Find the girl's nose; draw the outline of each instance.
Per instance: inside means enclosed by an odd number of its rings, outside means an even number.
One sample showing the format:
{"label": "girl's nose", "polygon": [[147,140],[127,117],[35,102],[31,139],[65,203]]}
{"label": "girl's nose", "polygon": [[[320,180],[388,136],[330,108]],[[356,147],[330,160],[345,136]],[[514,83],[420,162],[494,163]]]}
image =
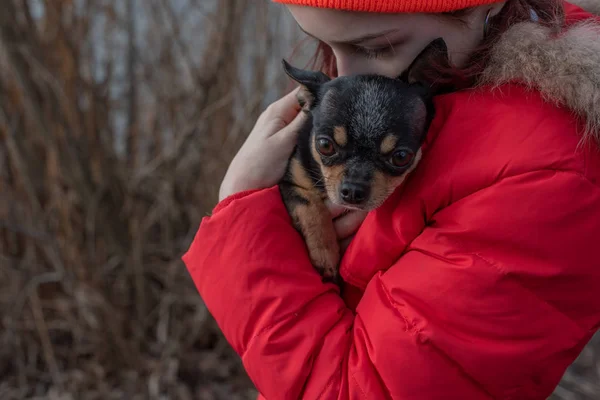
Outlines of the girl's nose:
{"label": "girl's nose", "polygon": [[367,60],[363,60],[359,58],[354,55],[348,55],[341,53],[343,54],[336,54],[336,61],[338,76],[345,76],[363,74],[374,74],[381,73],[376,70],[374,63],[371,63]]}
{"label": "girl's nose", "polygon": [[336,55],[336,61],[338,76],[345,76],[363,74],[377,74],[394,78],[400,75],[403,70],[395,65],[393,66],[385,66],[365,60],[358,60],[353,57],[342,55]]}

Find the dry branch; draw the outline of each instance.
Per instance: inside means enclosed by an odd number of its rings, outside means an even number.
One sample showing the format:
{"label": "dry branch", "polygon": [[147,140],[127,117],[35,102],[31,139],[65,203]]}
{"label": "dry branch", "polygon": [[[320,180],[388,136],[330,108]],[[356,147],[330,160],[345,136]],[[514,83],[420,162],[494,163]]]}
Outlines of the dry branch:
{"label": "dry branch", "polygon": [[[0,305],[3,314],[0,323],[0,399],[27,398],[127,399],[165,397],[177,399],[207,398],[226,399],[254,398],[254,392],[239,363],[206,311],[179,258],[188,247],[201,217],[214,206],[220,176],[267,99],[260,95],[270,78],[265,75],[268,53],[261,47],[256,57],[244,66],[256,80],[240,85],[239,56],[245,47],[262,40],[279,41],[262,28],[255,38],[242,36],[242,27],[255,23],[246,15],[256,2],[230,0],[211,8],[206,2],[153,0],[120,2],[107,0],[40,2],[7,0],[0,15],[0,211]],[[245,105],[246,92],[257,98],[243,129],[233,127]],[[235,129],[237,138],[220,147]]]}

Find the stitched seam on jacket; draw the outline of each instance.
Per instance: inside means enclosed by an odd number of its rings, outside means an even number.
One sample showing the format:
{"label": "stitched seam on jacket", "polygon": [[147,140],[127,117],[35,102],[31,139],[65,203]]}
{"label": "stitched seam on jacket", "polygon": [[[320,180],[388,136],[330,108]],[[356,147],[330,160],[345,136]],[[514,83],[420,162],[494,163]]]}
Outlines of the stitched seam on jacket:
{"label": "stitched seam on jacket", "polygon": [[[510,399],[515,398],[519,391],[531,386],[533,383],[533,378],[539,370],[541,366],[537,365],[535,370],[530,373],[523,376],[523,383],[522,383],[511,388],[512,393]],[[539,300],[570,321],[578,328],[587,333],[587,330],[581,327],[568,316],[541,298],[534,292],[522,285],[517,280],[512,280],[516,283],[524,290],[534,295]],[[490,261],[479,254],[475,253],[467,253],[482,260],[486,264],[504,276],[510,278],[508,274],[501,266]]]}
{"label": "stitched seam on jacket", "polygon": [[428,219],[433,219],[436,214],[445,210],[453,205],[465,200],[478,193],[491,188],[503,182],[503,181],[519,177],[535,174],[541,172],[553,172],[559,174],[567,174],[579,177],[593,186],[600,189],[600,183],[596,183],[579,171],[546,168],[544,169],[538,169],[511,175],[505,176],[485,186],[476,189],[466,195],[459,198],[434,212],[432,216]]}
{"label": "stitched seam on jacket", "polygon": [[[241,359],[245,358],[247,350],[251,345],[254,340],[276,325],[288,319],[292,316],[296,318],[300,317],[301,313],[314,302],[322,296],[328,294],[336,289],[331,289],[320,294],[305,304],[297,311],[286,314],[276,321],[263,328],[249,339],[247,344],[242,351]],[[338,366],[317,398],[320,399],[325,394],[327,389],[333,385],[336,375],[341,369],[343,360]],[[330,329],[322,334],[324,339],[330,332],[343,318],[345,314],[343,307],[337,311],[338,317],[332,325]],[[305,386],[310,376],[310,373],[304,383]],[[345,334],[349,335],[348,329]],[[347,312],[351,311],[346,309]],[[323,345],[322,342],[320,348]],[[311,367],[311,373],[312,371],[312,365]]]}
{"label": "stitched seam on jacket", "polygon": [[[582,173],[577,171],[569,170],[552,169],[548,168],[549,169],[540,169],[503,177],[491,184],[476,190],[461,198],[449,204],[445,207],[437,211],[434,215],[439,212],[443,211],[449,207],[485,190],[491,188],[505,180],[527,175],[529,175],[541,172],[553,172],[556,174],[566,174],[575,176],[590,184],[600,190],[600,184],[595,183]],[[587,332],[589,329],[581,326],[575,321],[554,306],[538,296],[535,292],[519,283],[519,286],[531,293],[537,298],[542,301],[554,310],[562,315],[579,328]],[[478,253],[464,253],[478,257],[487,264],[505,276],[507,276],[508,272],[498,265],[491,262]]]}
{"label": "stitched seam on jacket", "polygon": [[[254,340],[276,325],[286,320],[291,319],[291,317],[298,318],[300,314],[304,312],[306,308],[314,302],[321,298],[322,296],[330,294],[331,292],[335,292],[335,289],[331,289],[321,293],[300,307],[297,311],[293,311],[285,314],[280,318],[276,320],[270,324],[266,326],[261,329],[250,338],[247,343],[243,348],[241,352],[241,357],[244,357],[246,353],[248,348]],[[343,313],[340,313],[338,309],[339,320],[343,317]]]}
{"label": "stitched seam on jacket", "polygon": [[317,396],[317,400],[322,399],[328,389],[333,385],[335,378],[338,373],[341,375],[342,364],[340,363],[330,378],[328,382],[320,393],[318,397]]}
{"label": "stitched seam on jacket", "polygon": [[[375,364],[369,355],[369,352],[367,352],[367,359],[371,367],[373,372],[377,377],[377,381],[380,387],[382,388],[386,395],[386,399],[393,399],[392,395],[389,390],[385,382]],[[352,372],[352,377],[357,386],[361,391],[364,398],[368,398],[358,383],[358,381],[356,378],[356,374]],[[360,319],[362,321],[362,317],[358,313],[355,318],[355,325],[356,323],[356,319]],[[365,335],[370,342],[370,338],[367,332],[365,330]],[[360,323],[364,326],[364,322]]]}
{"label": "stitched seam on jacket", "polygon": [[[461,364],[456,361],[444,352],[425,335],[424,335],[421,346],[427,344],[431,348],[443,359],[450,364],[454,365],[464,378],[477,387],[484,393],[491,398],[495,398],[482,384],[473,377],[463,368]],[[394,300],[389,291],[380,278],[379,283],[387,298],[391,306],[394,307],[404,320],[408,324],[412,326],[411,328],[413,336],[419,336],[422,334],[422,330],[416,328],[413,324],[409,323],[401,308],[399,304]],[[406,333],[409,333],[408,329]]]}
{"label": "stitched seam on jacket", "polygon": [[362,388],[359,384],[354,373],[351,374],[353,382],[354,380],[355,385],[358,389],[360,392],[361,396],[363,399],[367,399],[367,397],[363,389]]}
{"label": "stitched seam on jacket", "polygon": [[[371,367],[373,372],[376,376],[379,384],[382,389],[386,395],[386,399],[393,399],[393,398],[387,386],[378,369],[373,361],[370,357],[367,351],[367,359]],[[367,399],[367,397],[363,390],[359,384],[355,373],[352,373],[352,377],[356,385],[361,391],[363,398]],[[355,319],[358,318],[363,319],[358,314]],[[365,334],[369,340],[367,332],[365,330]],[[361,323],[364,325],[364,322]]]}
{"label": "stitched seam on jacket", "polygon": [[[345,361],[345,357],[338,365],[336,369],[319,395],[316,399],[321,399],[329,388],[332,386],[338,373],[341,375],[342,371],[342,366]],[[345,335],[351,336],[350,332],[352,331],[352,326],[347,330],[346,329]],[[331,326],[333,327],[329,331],[325,332],[324,337],[328,335],[331,330],[339,321],[339,320]],[[341,320],[344,314],[343,309],[342,312],[338,312]],[[321,343],[320,349],[322,349],[324,343]],[[311,366],[311,373],[312,371],[312,364]]]}
{"label": "stitched seam on jacket", "polygon": [[[345,358],[338,366],[332,375],[324,389],[322,390],[317,399],[321,399],[325,394],[327,390],[333,385],[337,373],[341,374],[342,366],[344,362],[349,363],[349,358]],[[355,385],[359,391],[363,399],[369,399],[356,378],[356,373],[350,373],[350,376],[354,382]],[[351,346],[348,350],[347,355],[351,352],[352,347],[354,344],[354,337],[351,332],[352,328],[347,331],[347,334],[351,336]],[[378,377],[380,382],[383,383],[383,380],[379,374],[373,362],[369,359],[373,368],[374,373],[376,373]],[[387,394],[387,399],[393,399],[389,391],[385,385],[381,385]],[[347,389],[350,390],[350,388]]]}
{"label": "stitched seam on jacket", "polygon": [[342,364],[338,365],[333,374],[325,386],[321,392],[317,397],[317,400],[322,399],[325,394],[330,387],[332,386],[335,379],[336,374],[340,373],[341,368],[342,370]]}
{"label": "stitched seam on jacket", "polygon": [[521,288],[531,294],[537,299],[542,302],[556,312],[561,315],[579,329],[585,332],[589,332],[589,329],[581,326],[574,320],[569,316],[544,299],[539,296],[539,295],[529,288],[520,283],[517,279],[511,277],[509,273],[501,266],[495,263],[484,257],[478,253],[465,253],[471,255],[480,259],[486,264],[491,267],[502,275],[510,279],[515,283]]}
{"label": "stitched seam on jacket", "polygon": [[[338,373],[341,375],[342,373],[342,366],[344,362],[348,362],[347,358],[343,358],[332,375],[323,389],[318,396],[317,399],[321,399],[325,394],[328,389],[332,386]],[[351,336],[352,329],[355,322],[353,322],[352,326],[347,329],[345,333],[346,335]],[[340,314],[340,316],[343,316],[343,310]],[[352,346],[352,338],[350,338],[350,342]],[[347,354],[351,351],[349,347]],[[331,331],[329,331],[324,335],[326,335]],[[342,381],[340,379],[340,384]],[[321,347],[322,349],[322,344]]]}
{"label": "stitched seam on jacket", "polygon": [[394,300],[390,292],[385,285],[381,279],[378,279],[378,282],[390,305],[398,312],[400,316],[403,320],[405,324],[405,331],[410,334],[414,336],[418,335],[422,332],[411,322],[410,322],[401,308],[401,305]]}
{"label": "stitched seam on jacket", "polygon": [[[336,375],[341,369],[344,361],[342,360],[338,365],[334,372],[329,379],[326,384],[317,397],[317,399],[321,399],[324,395],[328,388],[332,386],[335,380]],[[307,384],[310,377],[310,373],[306,379],[303,386],[302,392],[301,392],[304,397],[304,392]],[[335,326],[339,320],[334,324],[332,325],[331,329],[324,333],[323,337],[327,336],[329,333]],[[323,347],[323,340],[318,347],[319,351],[318,350],[317,355]],[[341,318],[345,314],[342,309],[341,312],[337,311]],[[352,327],[350,327],[345,334],[348,335],[352,329]],[[311,363],[311,373],[313,367]],[[340,374],[341,376],[341,371]]]}

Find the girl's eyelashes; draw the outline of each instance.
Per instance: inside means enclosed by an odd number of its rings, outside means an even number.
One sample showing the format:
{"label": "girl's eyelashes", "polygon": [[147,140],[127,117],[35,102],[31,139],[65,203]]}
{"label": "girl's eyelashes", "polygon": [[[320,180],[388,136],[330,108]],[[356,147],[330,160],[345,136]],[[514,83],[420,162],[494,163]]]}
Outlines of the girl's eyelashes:
{"label": "girl's eyelashes", "polygon": [[368,59],[376,59],[381,58],[393,53],[393,47],[389,45],[379,48],[367,48],[354,45],[354,52]]}
{"label": "girl's eyelashes", "polygon": [[359,55],[367,59],[376,59],[383,58],[387,56],[392,55],[395,53],[393,45],[387,45],[383,47],[375,48],[370,48],[362,47],[357,45],[353,45],[354,53]]}

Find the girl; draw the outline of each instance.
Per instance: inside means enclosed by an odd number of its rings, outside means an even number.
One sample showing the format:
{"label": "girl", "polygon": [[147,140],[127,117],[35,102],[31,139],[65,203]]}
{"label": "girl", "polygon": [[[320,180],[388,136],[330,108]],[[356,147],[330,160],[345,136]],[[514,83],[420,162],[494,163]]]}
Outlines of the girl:
{"label": "girl", "polygon": [[231,165],[221,186],[221,200],[210,217],[204,219],[184,260],[198,290],[262,396],[267,399],[546,399],[600,324],[600,148],[600,25],[580,7],[554,0],[276,0],[286,4],[303,31],[321,41],[323,70],[332,75],[373,73],[397,77],[432,39],[444,37],[455,68],[445,72],[460,90],[436,98],[436,116],[429,131],[419,167],[383,206],[366,216],[330,207],[340,241],[348,245],[339,269],[345,285],[342,297],[334,285],[323,283],[310,264],[304,244],[291,223],[276,185],[283,173],[303,117],[292,92],[265,110]]}

